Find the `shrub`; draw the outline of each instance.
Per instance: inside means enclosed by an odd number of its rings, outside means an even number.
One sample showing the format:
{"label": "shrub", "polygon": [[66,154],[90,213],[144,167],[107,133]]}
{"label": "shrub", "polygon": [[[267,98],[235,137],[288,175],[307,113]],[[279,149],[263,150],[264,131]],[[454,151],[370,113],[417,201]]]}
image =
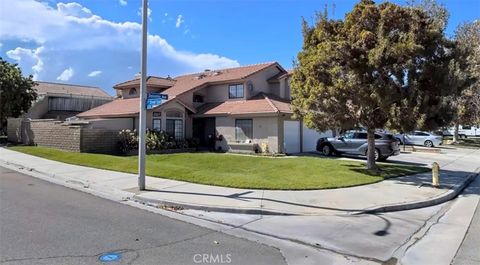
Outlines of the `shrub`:
{"label": "shrub", "polygon": [[[174,149],[194,148],[198,146],[198,140],[189,139],[183,140],[176,140],[163,131],[147,130],[145,142],[147,151],[157,150]],[[120,148],[123,153],[127,153],[133,150],[138,149],[138,133],[134,130],[123,130],[119,132],[120,139],[119,142]]]}
{"label": "shrub", "polygon": [[132,150],[137,149],[138,149],[138,135],[136,131],[136,130],[131,131],[133,130],[126,129],[128,130],[121,130],[119,133],[119,143],[121,152],[126,153],[127,153]]}

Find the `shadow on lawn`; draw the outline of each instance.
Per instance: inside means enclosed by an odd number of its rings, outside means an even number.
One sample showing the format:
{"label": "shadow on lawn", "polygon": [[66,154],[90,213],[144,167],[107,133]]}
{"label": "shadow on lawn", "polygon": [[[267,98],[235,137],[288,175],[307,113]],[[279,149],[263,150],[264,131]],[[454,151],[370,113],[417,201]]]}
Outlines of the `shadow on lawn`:
{"label": "shadow on lawn", "polygon": [[[296,156],[303,157],[311,157],[321,159],[330,159],[341,160],[345,160],[345,158],[358,161],[365,162],[368,160],[365,156],[360,156],[345,154],[340,155],[336,156],[325,156],[317,152],[308,152],[310,153],[305,153],[299,154]],[[380,162],[380,164],[384,163],[393,164],[403,165],[418,166],[426,166],[428,165],[424,163],[408,162],[404,161],[388,160],[385,162]]]}
{"label": "shadow on lawn", "polygon": [[407,163],[399,163],[400,167],[397,163],[393,164],[379,164],[380,171],[380,175],[377,174],[367,169],[365,165],[342,164],[342,166],[348,167],[351,171],[367,175],[376,176],[376,175],[381,176],[386,174],[388,175],[385,179],[398,177],[407,175],[424,173],[430,171],[430,169],[425,167],[421,167]]}

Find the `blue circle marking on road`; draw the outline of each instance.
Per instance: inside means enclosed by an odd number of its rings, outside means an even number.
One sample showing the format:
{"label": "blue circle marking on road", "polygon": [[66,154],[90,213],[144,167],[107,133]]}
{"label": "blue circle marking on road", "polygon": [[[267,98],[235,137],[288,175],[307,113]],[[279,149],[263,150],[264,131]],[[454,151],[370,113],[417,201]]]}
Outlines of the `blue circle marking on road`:
{"label": "blue circle marking on road", "polygon": [[112,262],[117,261],[121,259],[121,254],[112,252],[110,253],[105,253],[101,255],[100,254],[99,260],[102,262]]}

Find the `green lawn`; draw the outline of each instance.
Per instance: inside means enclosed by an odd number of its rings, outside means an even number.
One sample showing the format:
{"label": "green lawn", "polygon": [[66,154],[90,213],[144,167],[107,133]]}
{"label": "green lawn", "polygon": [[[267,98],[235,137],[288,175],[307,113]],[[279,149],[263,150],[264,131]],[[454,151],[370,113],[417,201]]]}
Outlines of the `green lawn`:
{"label": "green lawn", "polygon": [[[467,138],[462,138],[458,139],[458,143],[453,146],[456,146],[463,147],[480,148],[480,137],[469,137]],[[444,140],[452,140],[452,137],[444,137]]]}
{"label": "green lawn", "polygon": [[[346,187],[377,182],[389,177],[422,172],[429,170],[423,167],[389,164],[384,163],[380,164],[382,171],[380,176],[371,175],[365,168],[365,163],[356,161],[350,161],[335,159],[328,159],[317,157],[290,157],[278,158],[247,156],[229,154],[207,153],[185,153],[181,154],[155,155],[147,155],[147,175],[204,184],[240,188],[296,190],[301,189],[316,189]],[[116,156],[99,154],[79,153],[68,152],[44,147],[18,146],[10,148],[13,150],[61,162],[111,170],[133,173],[137,173],[137,156]]]}

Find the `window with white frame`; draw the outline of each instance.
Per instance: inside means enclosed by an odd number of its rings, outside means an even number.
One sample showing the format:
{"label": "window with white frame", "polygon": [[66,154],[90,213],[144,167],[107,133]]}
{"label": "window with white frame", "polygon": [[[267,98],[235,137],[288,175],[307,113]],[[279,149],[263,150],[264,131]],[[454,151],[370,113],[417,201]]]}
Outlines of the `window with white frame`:
{"label": "window with white frame", "polygon": [[166,122],[166,133],[171,136],[178,140],[183,139],[184,139],[184,126],[183,113],[179,112],[181,111],[167,111],[166,114],[167,117]]}
{"label": "window with white frame", "polygon": [[253,124],[252,119],[236,119],[235,122],[235,136],[237,141],[244,141],[249,140],[253,138]]}
{"label": "window with white frame", "polygon": [[232,99],[239,98],[243,98],[244,96],[244,88],[243,84],[236,84],[234,85],[229,85],[229,98]]}
{"label": "window with white frame", "polygon": [[156,131],[160,131],[161,129],[161,112],[153,112],[152,125],[152,129]]}

